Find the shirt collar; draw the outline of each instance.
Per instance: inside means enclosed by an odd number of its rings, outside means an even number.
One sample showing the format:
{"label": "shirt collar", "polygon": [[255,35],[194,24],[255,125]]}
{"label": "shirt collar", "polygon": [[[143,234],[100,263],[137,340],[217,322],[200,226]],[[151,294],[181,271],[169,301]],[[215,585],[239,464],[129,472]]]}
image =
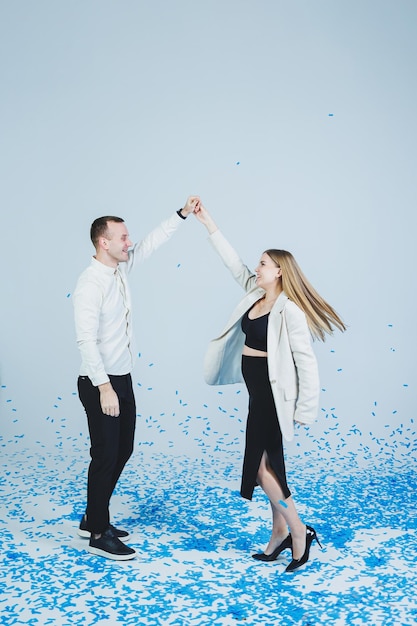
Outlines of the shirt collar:
{"label": "shirt collar", "polygon": [[118,267],[114,268],[106,265],[99,261],[94,257],[92,257],[91,265],[94,269],[96,271],[101,273],[102,274],[110,276],[114,275],[117,273]]}

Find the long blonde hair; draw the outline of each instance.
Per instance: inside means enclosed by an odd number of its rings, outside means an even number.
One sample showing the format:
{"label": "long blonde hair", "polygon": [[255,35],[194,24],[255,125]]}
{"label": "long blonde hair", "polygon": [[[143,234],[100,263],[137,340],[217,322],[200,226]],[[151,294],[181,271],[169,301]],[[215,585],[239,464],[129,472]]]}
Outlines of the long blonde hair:
{"label": "long blonde hair", "polygon": [[292,254],[286,250],[270,249],[265,252],[282,271],[282,288],[286,295],[302,309],[306,316],[309,328],[314,338],[325,341],[325,333],[332,334],[335,325],[342,332],[346,330],[346,326],[334,309],[321,297],[306,278],[300,268]]}

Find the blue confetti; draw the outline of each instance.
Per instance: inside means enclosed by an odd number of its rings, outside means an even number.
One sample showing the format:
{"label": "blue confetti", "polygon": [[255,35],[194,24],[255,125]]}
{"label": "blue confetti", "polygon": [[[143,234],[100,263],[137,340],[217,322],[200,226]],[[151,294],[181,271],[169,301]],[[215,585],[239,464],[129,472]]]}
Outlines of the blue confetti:
{"label": "blue confetti", "polygon": [[[276,623],[278,592],[280,613],[285,614],[285,626],[316,625],[323,623],[351,624],[412,624],[416,619],[414,556],[417,546],[417,521],[415,517],[417,438],[413,419],[398,425],[381,402],[379,412],[384,414],[374,433],[363,432],[355,425],[345,427],[337,421],[344,411],[335,402],[329,385],[329,409],[321,408],[318,424],[299,433],[286,463],[290,486],[307,522],[315,526],[325,548],[324,552],[313,542],[309,561],[294,578],[283,572],[291,557],[289,550],[268,566],[256,564],[250,555],[268,542],[270,534],[269,501],[257,487],[251,504],[238,496],[247,406],[246,396],[237,399],[233,389],[223,392],[219,409],[209,393],[198,402],[197,414],[180,399],[180,392],[175,390],[177,419],[165,419],[174,413],[156,393],[145,397],[135,452],[123,473],[112,508],[114,522],[133,531],[129,544],[138,549],[140,558],[119,565],[86,553],[87,542],[76,534],[83,506],[89,442],[78,424],[73,438],[66,435],[66,417],[46,418],[51,431],[56,431],[56,445],[52,450],[39,440],[28,450],[26,437],[18,431],[8,439],[0,436],[3,463],[1,542],[6,565],[2,574],[0,614],[7,615],[10,624],[99,624],[109,621],[127,626],[169,624],[267,624]],[[53,395],[54,415],[60,415],[68,395]],[[68,423],[73,422],[72,405],[67,412]],[[371,507],[360,506],[364,498],[372,503]],[[150,377],[158,369],[145,371]],[[368,568],[372,567],[372,586]],[[236,418],[241,410],[244,420]]]}
{"label": "blue confetti", "polygon": [[[390,464],[352,470],[334,455],[331,474],[327,462],[317,455],[310,472],[311,458],[303,462],[303,453],[289,461],[288,470],[298,501],[309,507],[309,517],[325,547],[324,552],[313,542],[309,561],[294,579],[283,572],[292,555],[285,551],[273,565],[260,569],[250,556],[268,541],[270,526],[259,515],[259,507],[267,514],[268,501],[259,489],[255,491],[253,505],[244,501],[230,484],[240,481],[240,452],[197,458],[168,455],[154,450],[154,441],[142,441],[136,451],[136,462],[128,465],[118,487],[117,522],[135,531],[129,543],[139,550],[140,558],[119,565],[86,553],[87,540],[78,537],[76,531],[85,496],[73,489],[85,467],[82,450],[74,450],[70,457],[55,451],[43,454],[12,451],[3,462],[8,469],[8,488],[2,536],[4,558],[2,614],[7,613],[10,623],[47,624],[102,623],[109,620],[129,626],[169,624],[229,624],[239,621],[251,623],[276,623],[276,593],[279,588],[279,608],[285,615],[286,626],[323,624],[323,615],[333,623],[382,624],[411,624],[415,604],[413,560],[417,544],[417,523],[413,514],[414,503],[409,491],[416,486],[416,461],[405,463],[397,473]],[[357,499],[363,495],[372,499],[372,507],[361,507]],[[314,476],[314,500],[312,494],[310,476]],[[398,559],[410,566],[398,569]],[[168,441],[169,446],[175,455],[175,441]],[[336,582],[343,579],[343,596]],[[369,586],[369,567],[372,571],[373,584]],[[338,524],[334,523],[334,510],[338,510]],[[351,559],[346,571],[346,553]],[[145,467],[147,482],[142,481]],[[22,508],[22,492],[26,502]]]}

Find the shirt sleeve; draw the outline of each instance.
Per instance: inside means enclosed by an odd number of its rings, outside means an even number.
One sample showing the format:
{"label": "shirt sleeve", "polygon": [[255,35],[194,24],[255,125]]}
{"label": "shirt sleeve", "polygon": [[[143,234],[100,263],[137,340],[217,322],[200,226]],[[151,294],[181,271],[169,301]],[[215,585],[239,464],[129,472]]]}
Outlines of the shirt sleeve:
{"label": "shirt sleeve", "polygon": [[109,378],[105,370],[104,365],[98,347],[98,332],[101,306],[103,297],[99,287],[93,282],[87,281],[77,285],[73,298],[76,334],[76,339],[78,347],[81,353],[82,365],[82,372],[89,377],[93,385],[96,386],[109,382]]}
{"label": "shirt sleeve", "polygon": [[184,220],[176,212],[171,217],[165,220],[158,226],[149,233],[146,237],[136,244],[133,249],[129,254],[129,259],[127,265],[127,270],[128,272],[138,264],[145,260],[164,243],[169,240]]}

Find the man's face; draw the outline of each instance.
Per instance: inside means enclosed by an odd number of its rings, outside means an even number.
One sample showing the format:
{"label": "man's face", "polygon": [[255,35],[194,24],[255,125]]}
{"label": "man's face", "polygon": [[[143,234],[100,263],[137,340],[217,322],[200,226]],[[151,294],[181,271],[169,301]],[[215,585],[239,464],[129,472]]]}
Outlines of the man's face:
{"label": "man's face", "polygon": [[116,265],[121,262],[126,262],[128,259],[128,249],[132,246],[132,242],[130,241],[128,231],[124,222],[117,222],[109,221],[107,224],[108,227],[107,236],[103,238],[103,242],[110,261],[112,261]]}

